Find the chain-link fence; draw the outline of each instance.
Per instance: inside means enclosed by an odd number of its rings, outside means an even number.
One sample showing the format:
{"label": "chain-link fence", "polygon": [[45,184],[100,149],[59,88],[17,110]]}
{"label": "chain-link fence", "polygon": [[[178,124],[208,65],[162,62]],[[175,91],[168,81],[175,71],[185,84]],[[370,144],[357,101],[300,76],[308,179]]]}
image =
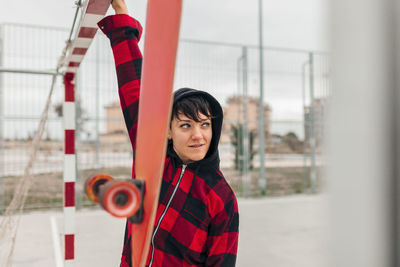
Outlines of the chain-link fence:
{"label": "chain-link fence", "polygon": [[[219,100],[224,109],[224,123],[220,146],[221,169],[238,195],[257,195],[261,191],[258,185],[260,164],[258,155],[260,140],[258,140],[260,114],[264,114],[265,125],[266,177],[268,195],[301,193],[321,190],[321,168],[324,164],[323,150],[325,111],[330,91],[328,57],[322,53],[273,48],[264,48],[265,69],[264,74],[264,111],[259,110],[259,51],[257,47],[223,43],[180,40],[175,82],[175,88],[190,87],[208,91]],[[92,173],[106,172],[117,177],[129,178],[131,174],[132,153],[119,105],[115,70],[109,42],[103,35],[98,33],[78,72],[76,96],[77,118],[76,149],[78,160],[77,207],[87,204],[82,188],[83,180]],[[31,141],[39,121],[51,83],[51,76],[0,72],[0,210],[4,209],[12,197],[14,184],[21,178],[28,157]],[[27,209],[62,207],[62,176],[64,152],[62,116],[62,104],[64,100],[64,90],[60,78],[53,98],[44,138],[33,169],[34,181],[26,205]],[[68,34],[67,29],[10,24],[2,24],[0,30],[0,66],[9,68],[51,70],[55,68]]]}

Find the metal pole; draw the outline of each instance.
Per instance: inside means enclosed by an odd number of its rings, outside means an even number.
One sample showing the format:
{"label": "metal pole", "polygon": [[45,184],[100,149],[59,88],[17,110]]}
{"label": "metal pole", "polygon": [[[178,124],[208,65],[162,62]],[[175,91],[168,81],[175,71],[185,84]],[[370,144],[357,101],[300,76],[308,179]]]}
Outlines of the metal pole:
{"label": "metal pole", "polygon": [[[240,73],[239,76],[238,96],[237,101],[237,148],[238,154],[237,163],[239,174],[240,178],[241,176],[242,183],[244,182],[242,174],[243,166],[243,149],[242,151],[243,145],[242,124],[241,120],[242,106],[242,101],[241,94],[242,94],[241,90],[243,78],[244,78],[242,73]],[[238,61],[239,65],[239,71],[243,72],[243,62],[244,58],[242,54]]]}
{"label": "metal pole", "polygon": [[262,22],[262,0],[259,0],[259,47],[259,73],[260,85],[259,118],[259,145],[260,167],[260,174],[259,185],[262,195],[265,195],[266,191],[267,181],[265,175],[265,145],[264,143],[265,139],[264,104],[264,87],[263,76],[264,72],[263,61],[263,36],[262,29],[263,31]]}
{"label": "metal pole", "polygon": [[247,47],[243,47],[243,96],[242,100],[243,106],[243,125],[242,123],[243,131],[243,180],[245,181],[245,185],[244,196],[247,197],[249,196],[249,189],[250,185],[249,174],[249,144],[248,121],[248,76],[247,78],[248,69]]}
{"label": "metal pole", "polygon": [[57,71],[38,70],[30,69],[20,69],[10,68],[0,67],[0,73],[6,72],[7,73],[15,73],[30,74],[49,75],[53,76],[56,75],[62,75],[62,73],[58,73]]}
{"label": "metal pole", "polygon": [[315,111],[314,104],[315,106],[314,95],[314,57],[312,51],[309,55],[310,71],[309,75],[310,97],[310,146],[311,160],[310,173],[311,185],[312,193],[316,193],[316,166],[315,157],[316,149],[315,126]]}
{"label": "metal pole", "polygon": [[330,165],[328,171],[329,191],[329,241],[330,266],[351,267],[357,266],[370,267],[399,267],[398,224],[399,217],[398,210],[398,189],[395,184],[399,181],[398,171],[399,165],[399,136],[399,112],[399,88],[393,83],[399,78],[398,73],[400,64],[398,55],[399,26],[398,21],[398,1],[388,0],[349,1],[345,0],[334,0],[330,4],[332,32],[331,32],[333,91],[330,105],[329,138]]}
{"label": "metal pole", "polygon": [[99,42],[97,39],[96,46],[96,71],[95,86],[96,90],[95,95],[96,98],[95,103],[96,112],[95,119],[96,135],[95,154],[95,167],[98,168],[99,166],[99,105],[100,107],[99,100],[99,88],[100,82],[99,84],[100,74],[99,76],[100,68],[99,66],[100,62],[99,57],[100,55]]}
{"label": "metal pole", "polygon": [[65,266],[71,266],[71,264],[75,258],[75,224],[76,202],[76,193],[77,169],[76,146],[75,142],[76,138],[76,109],[74,75],[73,73],[67,73],[64,77],[65,100],[63,108],[64,132],[64,170],[63,174],[64,188],[64,254]]}
{"label": "metal pole", "polygon": [[[184,39],[180,39],[180,42],[190,43],[201,44],[211,45],[227,47],[235,47],[239,48],[243,47],[243,44],[238,43],[218,42],[214,41],[200,40],[188,39],[182,38]],[[296,49],[284,47],[263,46],[263,49],[268,50],[278,50],[282,52],[284,52],[296,54],[303,54],[311,52],[309,51],[311,50]],[[322,55],[328,55],[328,51],[315,50],[311,51],[315,54]],[[250,49],[259,49],[259,45],[245,45]]]}
{"label": "metal pole", "polygon": [[[393,131],[393,139],[395,144],[394,155],[392,158],[392,164],[394,166],[394,175],[391,190],[393,204],[392,211],[392,221],[391,226],[392,230],[395,234],[392,240],[392,249],[391,253],[393,257],[392,262],[394,266],[400,266],[400,225],[399,227],[400,219],[400,200],[397,196],[400,191],[400,164],[398,164],[400,159],[400,88],[400,78],[398,75],[394,75],[396,78],[394,82],[393,90],[394,94],[393,99],[394,113],[392,125],[395,125]],[[400,55],[399,51],[400,47],[400,36],[399,32],[400,28],[400,4],[398,1],[394,1],[394,6],[392,10],[394,14],[394,29],[392,29],[392,36],[394,36],[395,41],[395,45],[393,54],[395,63],[394,73],[398,74],[400,70]]]}
{"label": "metal pole", "polygon": [[305,110],[306,106],[306,68],[309,63],[309,61],[306,62],[302,64],[302,91],[303,115],[303,119],[304,123],[303,124],[304,131],[303,144],[303,186],[305,190],[307,183],[307,166],[306,143],[306,127],[308,127],[308,123],[305,116],[306,114]]}
{"label": "metal pole", "polygon": [[[4,74],[0,73],[0,180],[0,207],[1,209],[5,208],[5,205],[3,197],[4,196],[3,187],[3,176],[5,176],[4,170],[5,171],[4,165],[5,163],[4,153],[3,134],[4,124],[3,126],[4,121],[3,104],[3,92],[4,88],[3,83],[3,75]],[[4,38],[3,34],[4,30],[4,26],[0,24],[0,68],[2,68],[4,64]]]}
{"label": "metal pole", "polygon": [[392,131],[392,138],[394,145],[392,155],[393,177],[390,186],[391,190],[389,192],[391,195],[391,214],[392,214],[390,227],[394,237],[391,241],[392,249],[391,248],[392,264],[394,266],[400,266],[400,225],[399,227],[400,219],[400,198],[397,196],[400,189],[400,166],[399,162],[400,158],[400,106],[400,78],[398,74],[400,70],[400,55],[399,51],[400,47],[400,36],[399,32],[400,28],[400,3],[397,1],[391,1],[392,7],[391,7],[393,18],[392,24],[389,24],[393,27],[390,32],[395,44],[390,58],[393,58],[392,64],[393,68],[391,74],[395,77],[392,89],[392,104],[394,111],[391,118],[392,120],[391,125],[394,125]]}
{"label": "metal pole", "polygon": [[[81,155],[79,150],[80,146],[81,136],[81,129],[83,124],[82,117],[82,103],[80,91],[82,87],[81,86],[81,82],[80,75],[81,77],[82,68],[79,68],[75,75],[74,95],[75,99],[74,104],[75,102],[75,117],[74,119],[76,127],[75,130],[75,137],[74,141],[75,147],[75,155],[76,159],[75,164],[75,173],[76,181],[80,177],[79,174],[81,163],[79,159]],[[80,204],[81,195],[81,191],[75,189],[75,193],[76,197],[75,204],[78,208]]]}
{"label": "metal pole", "polygon": [[243,54],[238,58],[237,63],[237,114],[237,118],[236,122],[237,128],[237,145],[235,153],[237,152],[237,156],[236,161],[235,163],[238,168],[238,185],[240,185],[240,189],[242,190],[243,194],[245,194],[245,182],[242,175],[241,171],[240,152],[240,144],[241,140],[240,129],[239,124],[240,126],[240,103],[241,99],[240,97],[241,93],[242,79],[241,80],[242,76],[243,69],[242,71],[243,63]]}

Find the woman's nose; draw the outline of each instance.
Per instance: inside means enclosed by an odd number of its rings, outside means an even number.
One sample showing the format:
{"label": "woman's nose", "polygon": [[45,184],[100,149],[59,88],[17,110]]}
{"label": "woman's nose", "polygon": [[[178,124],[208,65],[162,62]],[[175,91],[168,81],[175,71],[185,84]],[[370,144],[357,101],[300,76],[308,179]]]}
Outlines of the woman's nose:
{"label": "woman's nose", "polygon": [[199,126],[195,126],[194,128],[193,126],[192,137],[194,139],[198,139],[202,137],[201,130]]}

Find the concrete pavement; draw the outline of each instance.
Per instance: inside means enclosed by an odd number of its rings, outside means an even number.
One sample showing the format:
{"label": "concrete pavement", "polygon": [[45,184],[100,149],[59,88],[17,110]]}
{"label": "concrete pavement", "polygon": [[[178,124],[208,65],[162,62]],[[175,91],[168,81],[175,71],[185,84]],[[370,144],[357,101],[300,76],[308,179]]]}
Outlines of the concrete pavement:
{"label": "concrete pavement", "polygon": [[[326,267],[327,247],[325,243],[326,227],[326,218],[325,214],[326,196],[320,195],[297,195],[284,197],[251,199],[239,199],[240,224],[239,249],[237,267],[258,266],[289,267]],[[76,215],[76,219],[75,266],[93,266],[100,267],[119,266],[119,259],[121,253],[125,220],[112,217],[100,209],[93,210],[79,210]],[[63,257],[63,217],[62,212],[53,212],[47,211],[27,214],[22,216],[17,237],[13,261],[13,267],[58,267]]]}

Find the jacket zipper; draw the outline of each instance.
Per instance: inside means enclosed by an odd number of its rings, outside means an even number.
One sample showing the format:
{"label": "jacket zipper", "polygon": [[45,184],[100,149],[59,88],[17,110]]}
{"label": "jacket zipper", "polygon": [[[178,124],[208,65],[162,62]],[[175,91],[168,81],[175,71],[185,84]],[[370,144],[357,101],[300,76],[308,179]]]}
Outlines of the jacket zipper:
{"label": "jacket zipper", "polygon": [[182,169],[178,181],[170,198],[159,220],[152,236],[151,242],[152,248],[151,255],[151,259],[149,265],[149,267],[151,267],[153,262],[154,256],[154,239],[156,234],[165,215],[173,199],[176,192],[179,187],[180,183],[184,173],[187,166],[188,165],[182,165]]}

